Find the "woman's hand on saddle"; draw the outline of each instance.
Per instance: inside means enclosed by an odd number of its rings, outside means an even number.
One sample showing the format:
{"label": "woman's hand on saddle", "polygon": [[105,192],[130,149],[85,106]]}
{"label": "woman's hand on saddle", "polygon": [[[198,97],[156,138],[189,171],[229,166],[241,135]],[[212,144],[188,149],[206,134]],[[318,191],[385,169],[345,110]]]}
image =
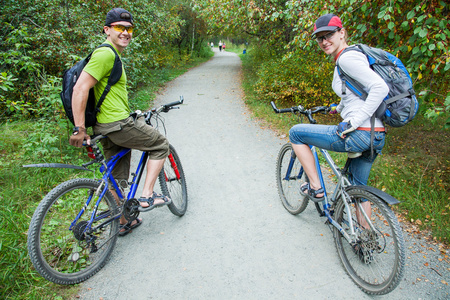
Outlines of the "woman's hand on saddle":
{"label": "woman's hand on saddle", "polygon": [[350,121],[347,122],[343,122],[339,123],[338,128],[336,133],[342,138],[345,138],[347,133],[349,133],[357,129],[352,126]]}

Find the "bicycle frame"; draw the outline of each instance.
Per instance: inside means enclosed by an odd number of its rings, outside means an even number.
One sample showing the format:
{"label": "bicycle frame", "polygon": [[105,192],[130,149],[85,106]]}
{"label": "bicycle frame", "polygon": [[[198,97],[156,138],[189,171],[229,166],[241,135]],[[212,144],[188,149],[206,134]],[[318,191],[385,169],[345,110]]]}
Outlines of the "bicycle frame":
{"label": "bicycle frame", "polygon": [[[112,175],[112,171],[119,160],[130,152],[132,149],[124,148],[117,154],[111,157],[111,159],[100,167],[100,172],[104,173],[101,179],[102,183],[99,188],[95,193],[98,194],[101,188],[102,191],[95,205],[91,218],[86,227],[86,229],[90,229],[92,224],[97,221],[103,218],[99,217],[95,217],[97,213],[98,207],[102,199],[108,190],[109,184],[111,183],[119,198],[119,199],[127,201],[135,197],[144,169],[148,159],[148,153],[143,151],[135,172],[136,173],[132,173],[133,177],[131,183],[129,192],[126,199],[125,198],[117,182]],[[165,175],[166,181],[170,181],[179,180],[181,177],[174,159],[171,152],[168,157],[177,178],[168,178],[166,174]],[[85,211],[85,208],[89,205],[93,195],[92,192],[85,205],[77,215],[69,229],[71,231]],[[121,210],[120,212],[112,216],[104,222],[93,229],[95,230],[121,216]]]}
{"label": "bicycle frame", "polygon": [[[310,146],[315,162],[321,185],[324,189],[323,212],[329,223],[336,227],[348,242],[351,243],[356,241],[357,237],[351,216],[349,202],[345,199],[349,199],[345,192],[345,188],[351,185],[350,181],[344,176],[334,162],[327,150],[318,148],[314,146]],[[320,151],[338,180],[334,190],[333,196],[329,199],[325,185],[321,167],[319,161],[317,148]],[[332,214],[330,202],[335,203],[339,197],[343,197],[343,201],[349,218],[347,220],[350,230],[350,234],[344,231],[342,227],[333,219]],[[296,156],[293,150],[285,178],[285,180],[289,180],[291,177],[291,173],[296,157]],[[373,228],[373,225],[361,206],[359,208],[369,225]],[[304,170],[302,166],[296,178],[302,178]]]}
{"label": "bicycle frame", "polygon": [[[85,230],[90,229],[93,222],[102,219],[102,215],[96,218],[98,206],[108,190],[109,184],[110,182],[112,184],[119,198],[120,199],[124,199],[122,192],[112,174],[112,171],[119,160],[132,150],[127,148],[122,150],[111,158],[108,162],[102,164],[99,170],[104,173],[101,180],[102,182],[95,194],[101,193],[96,202],[90,219]],[[132,188],[126,200],[133,198],[136,192],[146,161],[147,153],[143,152],[135,174],[136,174],[140,175],[136,181],[136,175],[133,178]],[[91,193],[87,200],[85,205],[77,215],[68,230],[72,230],[80,218],[84,213],[90,202],[94,193]],[[121,211],[114,215],[107,214],[110,218],[101,224],[97,226],[94,230],[99,228],[120,217],[122,212]]]}

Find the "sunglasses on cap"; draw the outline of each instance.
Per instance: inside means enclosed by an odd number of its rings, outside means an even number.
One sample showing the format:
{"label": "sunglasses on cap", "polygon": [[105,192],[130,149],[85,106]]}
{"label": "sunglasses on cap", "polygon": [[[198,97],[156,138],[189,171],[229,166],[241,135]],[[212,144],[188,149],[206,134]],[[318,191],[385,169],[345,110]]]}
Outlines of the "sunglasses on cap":
{"label": "sunglasses on cap", "polygon": [[131,20],[131,15],[127,12],[123,12],[120,14],[120,18],[123,19],[127,20]]}
{"label": "sunglasses on cap", "polygon": [[334,35],[337,31],[340,31],[340,28],[336,28],[335,30],[329,33],[319,37],[316,37],[316,41],[319,43],[324,42],[322,41],[327,40],[329,41]]}
{"label": "sunglasses on cap", "polygon": [[125,31],[125,29],[128,33],[132,33],[134,29],[134,26],[115,25],[110,26],[116,31],[121,33]]}

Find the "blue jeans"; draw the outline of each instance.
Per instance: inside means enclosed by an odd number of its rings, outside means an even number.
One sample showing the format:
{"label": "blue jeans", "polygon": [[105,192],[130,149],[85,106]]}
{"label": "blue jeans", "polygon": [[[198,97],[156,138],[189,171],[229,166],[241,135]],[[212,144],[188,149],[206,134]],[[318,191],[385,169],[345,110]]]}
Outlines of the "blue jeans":
{"label": "blue jeans", "polygon": [[337,129],[337,125],[299,124],[292,127],[289,133],[291,143],[299,145],[304,144],[315,146],[324,149],[336,152],[363,152],[363,155],[352,160],[349,169],[351,174],[349,179],[352,184],[357,185],[367,185],[367,183],[372,165],[375,159],[385,144],[385,132],[375,132],[374,147],[374,154],[372,159],[370,153],[370,131],[357,130],[347,134],[345,139],[340,138],[336,133]]}

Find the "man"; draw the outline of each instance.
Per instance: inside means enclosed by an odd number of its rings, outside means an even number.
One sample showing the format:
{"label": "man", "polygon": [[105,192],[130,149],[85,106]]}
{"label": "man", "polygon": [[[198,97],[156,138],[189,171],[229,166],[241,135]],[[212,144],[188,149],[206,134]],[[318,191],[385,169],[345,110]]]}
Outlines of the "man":
{"label": "man", "polygon": [[[141,198],[137,199],[140,203],[139,211],[148,211],[158,206],[170,204],[171,200],[163,195],[156,194],[153,190],[157,177],[163,166],[165,160],[169,153],[169,144],[165,137],[152,127],[146,124],[143,118],[135,119],[130,116],[126,86],[126,75],[123,69],[121,78],[110,90],[101,106],[100,111],[97,115],[97,123],[94,127],[94,133],[108,136],[102,142],[105,155],[107,159],[119,152],[124,147],[149,152],[149,157],[147,168],[147,173]],[[90,144],[90,138],[86,132],[84,116],[89,91],[92,87],[98,101],[106,85],[114,63],[115,57],[113,50],[108,47],[101,47],[95,50],[89,62],[84,69],[74,87],[72,101],[75,127],[69,141],[72,146],[81,147],[85,139]],[[107,13],[104,29],[107,38],[105,42],[114,47],[120,56],[131,41],[134,27],[134,22],[131,13],[121,8],[115,8]],[[120,160],[113,171],[114,178],[120,183],[127,182],[129,177],[131,153]],[[119,235],[124,235],[142,223],[142,219],[137,219],[128,224],[123,216],[120,222],[122,226]],[[118,197],[114,190],[111,190],[117,201]]]}

